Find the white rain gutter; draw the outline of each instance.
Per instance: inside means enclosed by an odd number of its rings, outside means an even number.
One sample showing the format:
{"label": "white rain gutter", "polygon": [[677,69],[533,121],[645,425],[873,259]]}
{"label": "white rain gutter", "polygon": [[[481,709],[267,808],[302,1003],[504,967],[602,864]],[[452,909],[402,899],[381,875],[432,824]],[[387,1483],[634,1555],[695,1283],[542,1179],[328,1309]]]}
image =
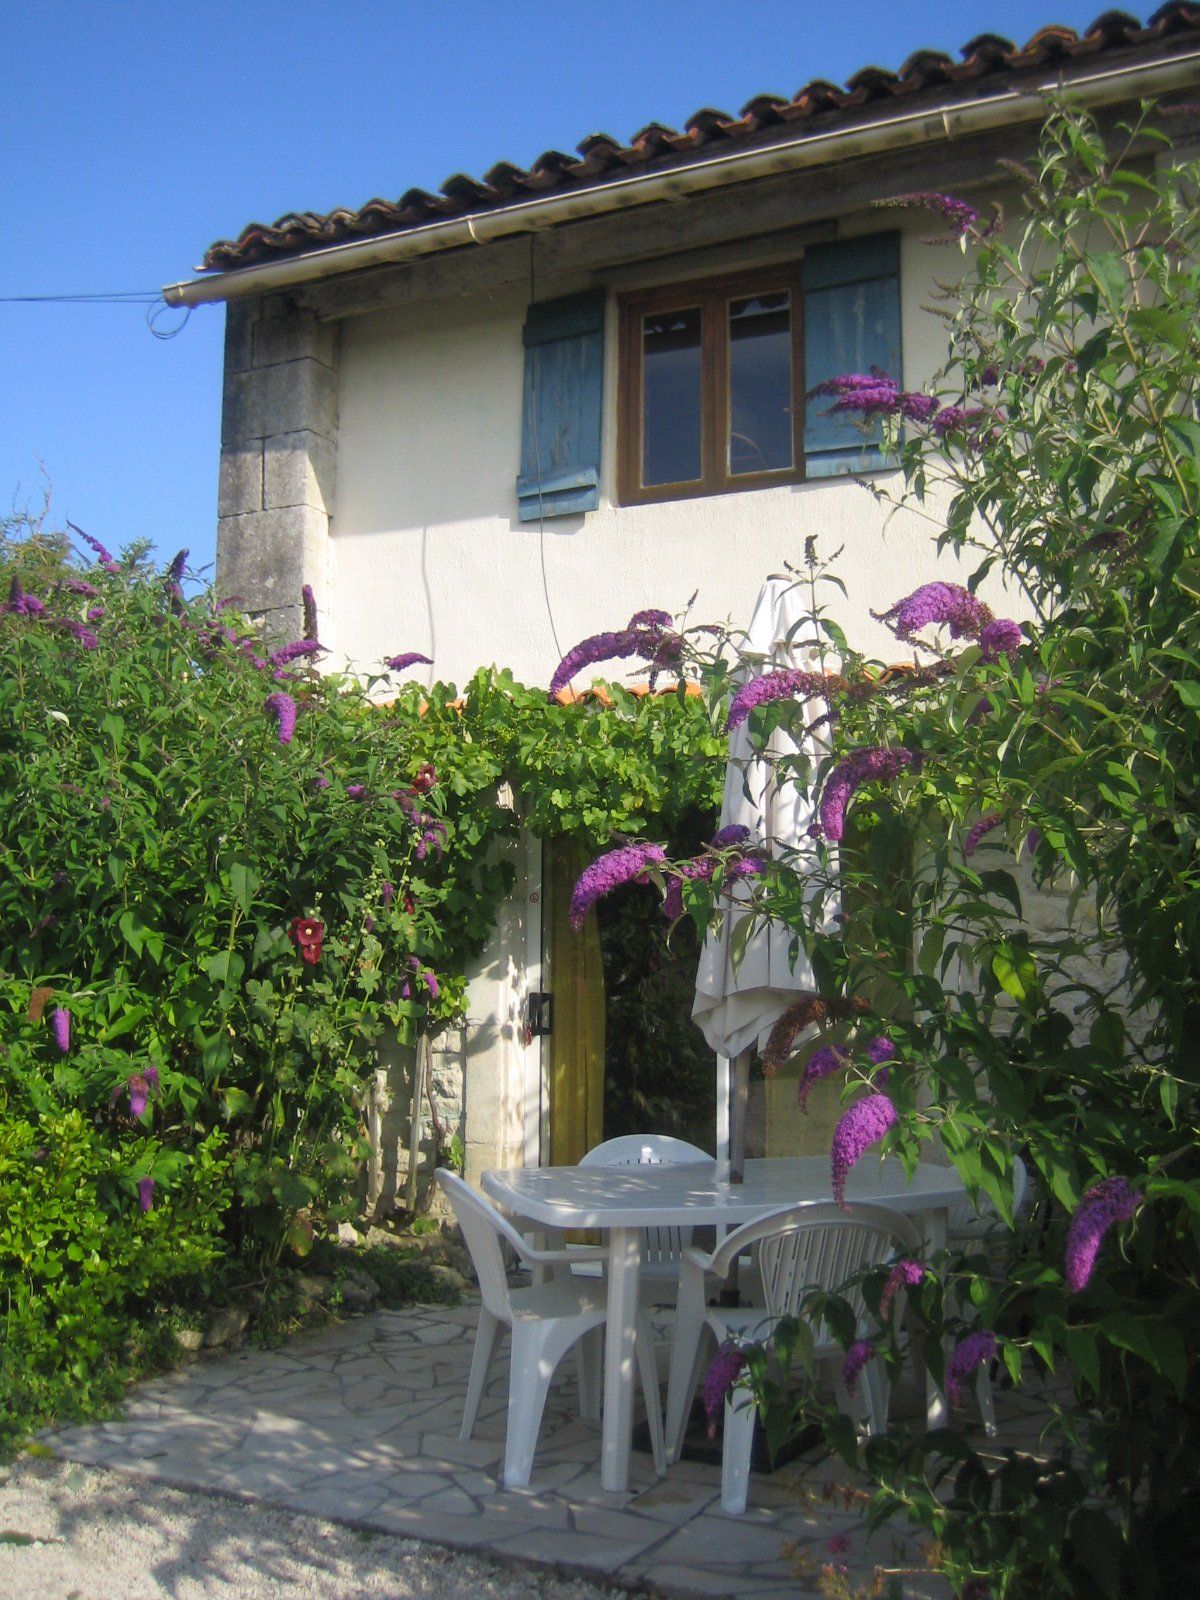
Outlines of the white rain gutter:
{"label": "white rain gutter", "polygon": [[466,246],[665,199],[678,199],[701,190],[910,146],[953,139],[1044,117],[1046,94],[1061,91],[1082,95],[1091,106],[1109,104],[1194,86],[1200,71],[1200,49],[1156,61],[1045,81],[1023,90],[1009,89],[959,106],[919,110],[822,133],[802,135],[762,148],[732,151],[664,172],[634,174],[587,189],[532,198],[481,214],[437,221],[403,231],[338,244],[292,256],[165,286],[162,294],[169,305],[190,306],[265,293],[362,268],[406,261],[442,250]]}

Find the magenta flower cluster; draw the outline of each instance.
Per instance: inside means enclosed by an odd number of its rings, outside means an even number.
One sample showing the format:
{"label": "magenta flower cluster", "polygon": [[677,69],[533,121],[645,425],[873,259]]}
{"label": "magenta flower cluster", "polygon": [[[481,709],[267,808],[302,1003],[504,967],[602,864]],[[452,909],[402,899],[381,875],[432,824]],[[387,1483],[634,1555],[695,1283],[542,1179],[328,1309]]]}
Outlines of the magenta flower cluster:
{"label": "magenta flower cluster", "polygon": [[927,1275],[927,1268],[920,1262],[906,1258],[895,1263],[889,1273],[880,1296],[879,1315],[881,1319],[886,1318],[890,1306],[895,1296],[900,1290],[919,1287]]}
{"label": "magenta flower cluster", "polygon": [[974,823],[965,837],[963,845],[963,853],[965,857],[971,857],[976,851],[983,837],[1001,824],[1002,820],[1001,814],[997,812],[989,812]]}
{"label": "magenta flower cluster", "polygon": [[749,680],[740,686],[731,700],[725,730],[730,733],[745,722],[752,711],[758,706],[800,694],[811,696],[826,688],[823,674],[790,669],[781,669]]}
{"label": "magenta flower cluster", "polygon": [[608,660],[638,658],[647,662],[654,671],[677,665],[682,653],[683,641],[671,628],[672,618],[668,612],[652,609],[636,612],[625,629],[602,633],[586,638],[567,652],[552,675],[549,690],[550,698],[556,697],[584,667]]}
{"label": "magenta flower cluster", "polygon": [[901,389],[896,380],[878,368],[867,374],[852,373],[835,376],[815,386],[808,393],[808,397],[835,396],[834,404],[823,414],[856,413],[867,418],[888,415],[924,423],[930,421],[939,408],[939,402],[933,397]]}
{"label": "magenta flower cluster", "polygon": [[398,654],[385,660],[384,664],[390,672],[398,673],[416,664],[432,664],[432,659],[422,653],[415,651],[411,651]]}
{"label": "magenta flower cluster", "polygon": [[993,616],[990,609],[960,585],[938,581],[925,584],[895,603],[888,611],[877,615],[878,620],[885,622],[899,640],[908,641],[921,629],[932,624],[948,624],[951,638],[976,637]]}
{"label": "magenta flower cluster", "polygon": [[278,739],[281,745],[290,744],[294,735],[297,718],[297,705],[290,695],[277,691],[265,698],[263,706],[264,711],[277,719],[278,729]]}
{"label": "magenta flower cluster", "polygon": [[867,747],[853,752],[837,764],[828,774],[822,791],[819,809],[820,824],[826,838],[833,842],[841,841],[844,833],[846,807],[857,788],[865,782],[890,779],[917,763],[919,758],[912,752],[901,748]]}
{"label": "magenta flower cluster", "polygon": [[702,1396],[704,1407],[710,1423],[714,1423],[730,1392],[746,1365],[745,1353],[732,1343],[726,1342],[720,1346],[708,1368],[702,1385]]}
{"label": "magenta flower cluster", "polygon": [[980,632],[979,639],[982,661],[995,664],[1002,656],[1012,658],[1025,642],[1024,632],[1020,624],[1008,619],[998,618],[987,623]]}
{"label": "magenta flower cluster", "polygon": [[[804,1110],[811,1089],[816,1082],[849,1065],[852,1058],[851,1047],[847,1045],[832,1045],[819,1048],[808,1058],[798,1089],[798,1105]],[[895,1046],[884,1036],[876,1036],[866,1044],[865,1054],[881,1070],[874,1075],[874,1085],[880,1086],[887,1081],[887,1068],[884,1064],[896,1056]]]}
{"label": "magenta flower cluster", "polygon": [[1072,1294],[1081,1292],[1090,1281],[1101,1244],[1109,1228],[1117,1222],[1130,1220],[1141,1198],[1124,1176],[1116,1176],[1099,1182],[1084,1195],[1069,1224],[1065,1244],[1065,1277],[1068,1290]]}
{"label": "magenta flower cluster", "polygon": [[651,843],[636,843],[617,848],[602,855],[585,868],[574,888],[569,907],[569,924],[576,932],[581,929],[587,911],[601,898],[615,889],[635,880],[650,866],[666,864],[666,854],[662,846]]}
{"label": "magenta flower cluster", "polygon": [[854,1102],[842,1116],[835,1130],[831,1148],[831,1174],[834,1199],[841,1209],[848,1209],[845,1204],[845,1187],[849,1172],[869,1147],[880,1141],[897,1121],[897,1114],[890,1100],[882,1093],[871,1093]]}
{"label": "magenta flower cluster", "polygon": [[284,645],[272,652],[269,657],[269,664],[276,668],[283,668],[298,660],[312,657],[326,650],[315,638],[305,638]]}
{"label": "magenta flower cluster", "polygon": [[993,1360],[996,1354],[996,1339],[994,1333],[986,1330],[979,1330],[968,1335],[957,1343],[947,1362],[945,1380],[946,1393],[952,1404],[961,1405],[964,1399],[964,1383],[980,1366]]}
{"label": "magenta flower cluster", "polygon": [[980,220],[980,214],[977,208],[965,201],[945,193],[926,191],[918,191],[900,195],[888,203],[892,205],[925,209],[946,220],[954,237],[961,238]]}
{"label": "magenta flower cluster", "polygon": [[67,1054],[70,1049],[71,1020],[69,1011],[62,1007],[55,1007],[51,1015],[51,1030],[57,1047],[61,1054]]}
{"label": "magenta flower cluster", "polygon": [[862,1371],[874,1357],[875,1352],[873,1343],[867,1339],[858,1339],[849,1346],[844,1357],[841,1370],[842,1379],[848,1393],[852,1396],[856,1394],[858,1381]]}

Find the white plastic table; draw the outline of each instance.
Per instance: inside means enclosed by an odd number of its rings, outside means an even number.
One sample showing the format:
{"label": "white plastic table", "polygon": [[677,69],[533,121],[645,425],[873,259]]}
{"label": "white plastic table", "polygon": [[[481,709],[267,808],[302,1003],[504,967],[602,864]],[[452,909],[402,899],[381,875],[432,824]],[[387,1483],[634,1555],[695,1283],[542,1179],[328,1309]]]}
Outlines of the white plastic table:
{"label": "white plastic table", "polygon": [[[665,1226],[739,1225],[785,1205],[831,1199],[829,1159],[820,1156],[746,1161],[744,1183],[730,1184],[727,1164],[660,1165],[625,1168],[555,1167],[485,1171],[482,1189],[501,1206],[535,1224],[554,1229],[598,1229],[607,1234],[609,1259],[601,1478],[605,1491],[627,1489],[631,1446],[636,1333],[641,1259],[641,1229]],[[932,1251],[946,1244],[949,1209],[964,1198],[964,1184],[953,1169],[924,1163],[909,1181],[898,1159],[881,1161],[867,1157],[852,1170],[845,1189],[848,1202],[880,1202],[915,1217]],[[930,1427],[945,1422],[946,1402],[930,1377],[927,1389],[927,1414]]]}

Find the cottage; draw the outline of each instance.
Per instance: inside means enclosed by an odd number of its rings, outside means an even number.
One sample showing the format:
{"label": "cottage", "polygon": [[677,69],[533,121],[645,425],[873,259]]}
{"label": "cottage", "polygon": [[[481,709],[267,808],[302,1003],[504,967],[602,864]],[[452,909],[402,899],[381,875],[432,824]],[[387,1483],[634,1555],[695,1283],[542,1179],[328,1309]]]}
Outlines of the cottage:
{"label": "cottage", "polygon": [[[736,117],[704,108],[680,132],[652,123],[626,144],[595,133],[572,156],[550,150],[526,170],[501,162],[478,180],[456,173],[437,195],[418,190],[350,210],[287,216],[210,247],[199,277],[164,291],[172,303],[227,302],[217,580],[294,638],[302,583],[316,590],[323,640],[350,669],[369,670],[400,649],[429,654],[438,678],[460,682],[489,661],[544,684],[567,646],[648,606],[680,610],[696,590],[694,617],[747,619],[761,580],[815,537],[855,579],[839,620],[863,649],[886,650],[887,636],[870,616],[931,575],[934,554],[922,525],[884,519],[866,481],[886,482],[891,467],[874,441],[803,397],[822,378],[879,365],[918,389],[941,364],[945,336],[927,308],[953,266],[927,213],[887,205],[919,190],[952,191],[982,208],[1003,202],[1012,180],[998,160],[1032,153],[1049,91],[1065,90],[1112,124],[1145,97],[1188,99],[1200,78],[1200,5],[1171,0],[1144,24],[1110,10],[1083,33],[1047,26],[1022,47],[989,33],[969,41],[959,59],[917,50],[896,73],[865,67],[843,87],[814,80],[789,99],[759,95]],[[550,1103],[542,1040],[527,1024],[527,996],[543,985],[541,850],[528,840],[517,888],[475,982],[461,1056],[441,1062],[443,1090],[460,1094],[465,1059],[471,1064],[462,1117],[468,1169],[547,1158]]]}

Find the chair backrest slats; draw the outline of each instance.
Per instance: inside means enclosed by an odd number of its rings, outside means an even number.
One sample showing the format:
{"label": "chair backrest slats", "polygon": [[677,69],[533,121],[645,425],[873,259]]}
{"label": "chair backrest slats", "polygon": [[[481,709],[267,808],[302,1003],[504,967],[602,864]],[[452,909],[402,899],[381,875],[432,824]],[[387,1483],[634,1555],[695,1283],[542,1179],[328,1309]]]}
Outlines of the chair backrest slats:
{"label": "chair backrest slats", "polygon": [[[606,1141],[586,1153],[581,1159],[580,1166],[631,1167],[657,1165],[677,1165],[712,1161],[711,1157],[698,1147],[672,1136],[658,1135],[625,1135]],[[643,1263],[650,1266],[677,1265],[682,1249],[691,1246],[693,1231],[690,1227],[653,1227],[642,1230]]]}

